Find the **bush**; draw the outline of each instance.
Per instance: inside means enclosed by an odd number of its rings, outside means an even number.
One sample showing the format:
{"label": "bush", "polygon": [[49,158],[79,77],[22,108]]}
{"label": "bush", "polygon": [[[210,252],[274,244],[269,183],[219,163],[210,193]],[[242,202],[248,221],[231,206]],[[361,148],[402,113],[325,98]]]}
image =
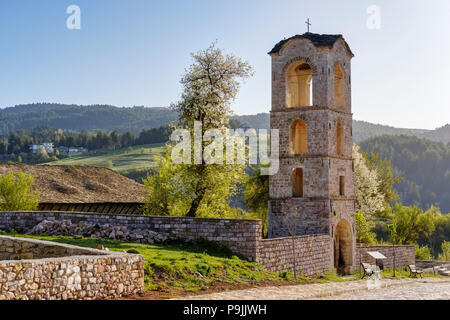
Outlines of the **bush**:
{"label": "bush", "polygon": [[35,183],[34,177],[19,171],[16,176],[11,170],[8,174],[0,175],[0,211],[29,211],[36,210],[38,207],[39,192],[31,190],[31,188]]}
{"label": "bush", "polygon": [[442,254],[439,254],[438,259],[438,260],[445,261],[450,261],[450,243],[447,241],[443,241],[441,245]]}
{"label": "bush", "polygon": [[416,244],[415,249],[415,259],[418,260],[432,260],[431,251],[429,247],[427,246],[420,247],[420,246]]}

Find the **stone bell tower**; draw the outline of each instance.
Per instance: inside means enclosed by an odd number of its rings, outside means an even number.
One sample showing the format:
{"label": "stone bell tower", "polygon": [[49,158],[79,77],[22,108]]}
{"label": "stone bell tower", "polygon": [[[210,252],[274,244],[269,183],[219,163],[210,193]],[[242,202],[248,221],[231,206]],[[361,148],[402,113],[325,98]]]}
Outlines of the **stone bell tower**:
{"label": "stone bell tower", "polygon": [[289,236],[288,227],[289,221],[295,220],[296,235],[329,234],[334,255],[329,260],[339,272],[349,272],[354,263],[355,241],[355,224],[352,215],[355,211],[355,204],[353,178],[351,88],[351,60],[354,55],[342,35],[322,35],[309,32],[280,41],[269,53],[272,59],[272,90],[271,129],[278,129],[280,137],[280,170],[270,178],[269,223],[269,238]]}

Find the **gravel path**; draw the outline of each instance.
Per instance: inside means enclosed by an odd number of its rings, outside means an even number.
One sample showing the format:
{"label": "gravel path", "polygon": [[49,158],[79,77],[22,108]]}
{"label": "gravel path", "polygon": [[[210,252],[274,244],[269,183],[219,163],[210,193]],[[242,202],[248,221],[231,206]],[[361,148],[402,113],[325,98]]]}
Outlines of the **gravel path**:
{"label": "gravel path", "polygon": [[430,278],[422,279],[403,279],[399,280],[389,279],[382,279],[380,288],[368,290],[368,283],[364,280],[341,282],[335,282],[319,284],[313,284],[273,287],[266,287],[216,293],[186,297],[182,298],[184,300],[285,300],[328,299],[342,300],[363,299],[369,300],[384,299],[392,300],[397,299],[450,299],[450,279]]}
{"label": "gravel path", "polygon": [[358,292],[358,294],[352,293],[346,293],[329,297],[322,298],[323,300],[327,300],[331,299],[336,300],[450,300],[450,281],[442,282],[430,282],[428,278],[425,280],[420,280],[413,283],[375,290],[369,290]]}

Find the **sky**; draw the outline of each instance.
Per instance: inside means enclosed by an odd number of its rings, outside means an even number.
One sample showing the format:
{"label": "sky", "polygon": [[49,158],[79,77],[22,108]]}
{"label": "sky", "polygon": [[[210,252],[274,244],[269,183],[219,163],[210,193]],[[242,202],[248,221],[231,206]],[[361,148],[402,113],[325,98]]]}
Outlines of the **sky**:
{"label": "sky", "polygon": [[[355,54],[352,63],[352,106],[355,119],[399,127],[431,129],[450,123],[450,1],[446,0],[370,0],[315,0],[169,0],[165,1],[141,0],[0,0],[0,107],[37,102],[51,102],[73,104],[106,104],[129,107],[136,105],[150,107],[168,106],[179,99],[182,87],[178,82],[191,61],[190,53],[206,48],[216,39],[218,47],[247,61],[253,66],[255,74],[243,84],[233,107],[236,114],[253,114],[270,111],[271,95],[271,61],[267,52],[281,39],[306,32],[305,19],[310,18],[312,33],[342,34]],[[80,7],[80,29],[68,29],[66,23],[70,15],[66,11],[71,4]],[[379,28],[369,28],[367,22],[376,16],[367,9],[375,4],[379,10]]]}

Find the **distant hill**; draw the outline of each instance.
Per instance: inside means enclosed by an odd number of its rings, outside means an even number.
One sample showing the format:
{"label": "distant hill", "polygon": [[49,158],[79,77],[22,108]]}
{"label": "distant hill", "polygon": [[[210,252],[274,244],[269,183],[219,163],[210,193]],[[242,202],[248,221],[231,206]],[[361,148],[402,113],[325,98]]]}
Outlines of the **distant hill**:
{"label": "distant hill", "polygon": [[374,137],[385,135],[393,135],[397,136],[402,135],[415,136],[421,138],[446,144],[450,142],[450,123],[444,126],[433,130],[419,129],[413,129],[397,128],[389,126],[371,123],[363,121],[353,120],[353,128],[354,140],[357,142],[361,142]]}
{"label": "distant hill", "polygon": [[408,205],[416,205],[425,210],[432,205],[440,207],[443,213],[450,213],[450,145],[445,145],[441,143],[412,136],[390,136],[385,135],[366,140],[360,144],[363,151],[379,153],[382,158],[386,158],[390,160],[394,171],[397,175],[403,176],[404,180],[394,187],[399,192],[401,203]]}
{"label": "distant hill", "polygon": [[[353,140],[358,143],[374,137],[385,135],[403,135],[414,136],[427,139],[438,142],[441,142],[445,144],[450,142],[450,124],[434,130],[397,128],[390,126],[370,123],[365,121],[353,120]],[[268,129],[270,126],[270,117],[269,113],[260,113],[256,115],[238,115],[231,117],[235,120],[239,122],[243,125],[245,124],[251,127],[255,128]]]}
{"label": "distant hill", "polygon": [[383,135],[403,135],[422,136],[430,130],[418,129],[409,129],[397,128],[385,125],[375,124],[364,121],[353,120],[353,133],[355,142],[361,142],[370,138]]}
{"label": "distant hill", "polygon": [[[76,131],[87,130],[100,130],[109,131],[116,130],[121,133],[131,131],[137,134],[143,129],[155,128],[166,125],[170,122],[175,122],[177,118],[176,112],[164,107],[136,107],[125,108],[108,105],[91,105],[87,106],[46,103],[37,103],[0,109],[0,135],[13,131],[44,126]],[[416,129],[405,129],[355,120],[353,126],[354,140],[359,143],[370,138],[385,134],[392,135],[409,135],[445,143],[450,143],[450,124],[434,130]],[[267,129],[271,126],[269,113],[260,113],[255,115],[236,115],[232,117],[234,126],[245,125],[255,128]]]}
{"label": "distant hill", "polygon": [[167,108],[161,107],[150,108],[140,107],[123,108],[107,105],[94,105],[86,106],[40,103],[35,104],[20,105],[3,109],[0,109],[0,134],[2,134],[23,129],[28,129],[43,126],[47,126],[60,129],[77,131],[86,130],[90,131],[95,130],[100,130],[109,131],[116,130],[121,133],[131,131],[137,134],[144,128],[152,128],[159,127],[177,119],[176,113]]}

